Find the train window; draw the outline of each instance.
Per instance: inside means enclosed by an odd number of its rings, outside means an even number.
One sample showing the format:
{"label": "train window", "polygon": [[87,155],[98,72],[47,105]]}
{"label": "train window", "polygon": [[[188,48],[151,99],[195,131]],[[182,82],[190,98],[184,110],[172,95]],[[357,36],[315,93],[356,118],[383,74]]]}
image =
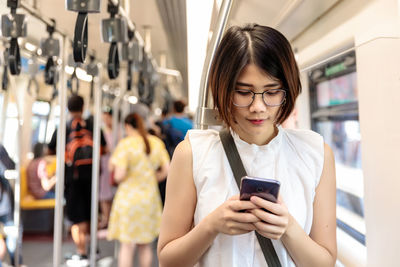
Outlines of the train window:
{"label": "train window", "polygon": [[46,142],[47,128],[50,111],[50,103],[46,101],[35,101],[32,106],[32,147],[35,143],[39,142],[43,143]]}
{"label": "train window", "polygon": [[347,54],[309,72],[311,114],[313,130],[320,133],[324,138],[325,142],[331,147],[335,155],[336,167],[337,189],[337,226],[350,235],[361,243],[365,245],[365,228],[363,198],[363,178],[361,156],[361,137],[358,116],[357,85],[356,74],[355,55],[354,51]]}

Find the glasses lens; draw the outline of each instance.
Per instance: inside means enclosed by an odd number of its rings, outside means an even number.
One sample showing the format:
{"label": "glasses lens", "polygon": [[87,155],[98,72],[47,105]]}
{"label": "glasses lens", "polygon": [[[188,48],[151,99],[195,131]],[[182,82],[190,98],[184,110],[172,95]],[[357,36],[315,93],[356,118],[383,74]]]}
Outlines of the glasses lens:
{"label": "glasses lens", "polygon": [[265,91],[263,94],[263,98],[265,103],[269,106],[278,106],[282,104],[285,98],[285,91],[281,89],[270,89],[272,90]]}
{"label": "glasses lens", "polygon": [[235,90],[233,96],[233,102],[236,106],[243,107],[249,106],[252,102],[253,98],[253,95],[252,91],[248,90]]}

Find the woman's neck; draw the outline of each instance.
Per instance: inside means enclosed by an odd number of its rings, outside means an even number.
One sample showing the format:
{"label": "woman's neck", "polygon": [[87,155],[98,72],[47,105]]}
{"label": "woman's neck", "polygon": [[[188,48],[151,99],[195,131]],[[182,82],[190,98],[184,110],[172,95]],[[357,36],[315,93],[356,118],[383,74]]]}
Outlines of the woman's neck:
{"label": "woman's neck", "polygon": [[140,136],[140,135],[139,131],[133,128],[127,128],[126,131],[127,136],[136,137],[136,136]]}
{"label": "woman's neck", "polygon": [[266,129],[258,134],[254,133],[252,134],[246,131],[245,131],[239,127],[233,127],[233,130],[238,134],[239,138],[246,142],[250,144],[254,144],[259,145],[259,146],[268,144],[272,139],[276,137],[279,131],[277,126],[275,125],[271,125],[271,128],[267,129]]}

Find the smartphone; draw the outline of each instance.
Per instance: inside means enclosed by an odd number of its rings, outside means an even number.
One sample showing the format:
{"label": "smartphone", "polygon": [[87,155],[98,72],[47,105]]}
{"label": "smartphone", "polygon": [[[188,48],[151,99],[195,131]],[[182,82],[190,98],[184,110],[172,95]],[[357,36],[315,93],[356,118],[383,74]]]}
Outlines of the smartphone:
{"label": "smartphone", "polygon": [[244,176],[241,180],[240,193],[240,200],[250,200],[250,196],[257,196],[264,199],[275,203],[277,202],[280,185],[279,181],[272,179],[261,178],[248,176]]}

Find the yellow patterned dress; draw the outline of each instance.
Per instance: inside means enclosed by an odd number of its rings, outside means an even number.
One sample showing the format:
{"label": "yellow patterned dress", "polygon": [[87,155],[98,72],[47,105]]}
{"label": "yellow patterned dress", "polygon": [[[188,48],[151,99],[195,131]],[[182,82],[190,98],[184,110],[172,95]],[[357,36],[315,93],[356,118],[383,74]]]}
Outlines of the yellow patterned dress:
{"label": "yellow patterned dress", "polygon": [[148,135],[151,151],[150,155],[146,155],[145,150],[145,144],[142,136],[134,137],[129,136],[123,139],[119,142],[111,157],[111,163],[118,167],[127,169],[127,174],[125,179],[119,185],[112,206],[108,230],[108,239],[111,240],[115,239],[121,242],[131,242],[141,244],[151,243],[159,234],[162,207],[157,182],[155,175],[155,170],[169,161],[169,156],[164,144],[160,139],[154,136]]}

